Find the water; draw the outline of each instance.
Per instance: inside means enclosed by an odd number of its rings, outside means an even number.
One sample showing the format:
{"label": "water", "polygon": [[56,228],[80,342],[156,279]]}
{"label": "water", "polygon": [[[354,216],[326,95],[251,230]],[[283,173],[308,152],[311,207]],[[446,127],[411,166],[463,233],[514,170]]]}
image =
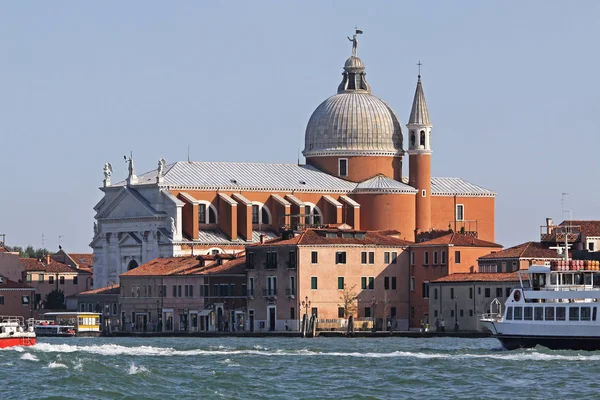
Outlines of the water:
{"label": "water", "polygon": [[319,338],[314,339],[284,338],[78,338],[60,339],[41,338],[36,346],[0,350],[0,377],[5,398],[45,399],[56,398],[83,399],[189,399],[193,398],[226,399],[294,399],[347,398],[360,399],[423,398],[598,398],[600,386],[600,352],[553,351],[543,348],[527,350],[504,351],[495,339],[470,339],[440,338],[422,339],[400,338],[365,339]]}

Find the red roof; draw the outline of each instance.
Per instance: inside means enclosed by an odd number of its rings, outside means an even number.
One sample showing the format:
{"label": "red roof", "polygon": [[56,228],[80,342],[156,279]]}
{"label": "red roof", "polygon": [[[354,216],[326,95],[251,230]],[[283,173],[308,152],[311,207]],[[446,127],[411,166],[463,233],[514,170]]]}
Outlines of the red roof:
{"label": "red roof", "polygon": [[[250,245],[247,247],[258,246],[272,246],[295,245],[307,246],[316,245],[353,245],[376,246],[393,246],[406,247],[412,245],[412,242],[390,236],[390,231],[362,231],[346,230],[324,229],[308,229],[290,239],[285,240],[281,238],[271,240],[262,244],[256,244]],[[336,233],[337,237],[326,237],[332,233]],[[343,237],[345,233],[347,235],[352,235],[352,237]],[[360,235],[363,234],[362,238],[356,237],[356,234]]]}
{"label": "red roof", "polygon": [[104,287],[86,291],[78,293],[77,295],[91,295],[96,294],[100,295],[119,294],[120,292],[120,285],[118,284],[108,286]]}
{"label": "red roof", "polygon": [[77,263],[80,268],[92,270],[94,262],[94,257],[93,253],[69,253],[69,256]]}
{"label": "red roof", "polygon": [[495,247],[502,248],[502,245],[495,243],[486,241],[456,232],[451,233],[437,237],[433,239],[417,243],[411,246],[414,247],[428,246],[439,245],[450,245],[468,247]]}
{"label": "red roof", "polygon": [[82,270],[77,270],[69,266],[56,261],[50,258],[50,263],[47,263],[47,259],[39,260],[35,258],[19,258],[19,262],[23,267],[25,271],[38,271],[48,273],[90,273]]}
{"label": "red roof", "polygon": [[214,261],[209,264],[202,266],[198,261],[196,256],[187,256],[184,257],[157,258],[141,265],[138,267],[124,273],[120,276],[161,276],[184,275],[202,275],[225,274],[245,274],[245,256],[241,256],[231,261],[223,261],[221,265],[218,261]]}
{"label": "red roof", "polygon": [[33,290],[35,289],[23,283],[13,281],[3,276],[1,277],[2,281],[0,284],[0,290],[5,289],[26,289]]}
{"label": "red roof", "polygon": [[579,226],[580,231],[587,236],[600,236],[600,221],[596,220],[564,220],[559,226]]}
{"label": "red roof", "polygon": [[509,273],[459,273],[451,274],[433,281],[432,283],[464,282],[512,282],[519,281],[518,272],[511,272]]}
{"label": "red roof", "polygon": [[9,252],[5,247],[1,246],[0,247],[0,253],[5,252]]}
{"label": "red roof", "polygon": [[517,258],[562,258],[555,250],[549,249],[538,242],[532,242],[530,241],[502,250],[485,255],[479,258],[482,259]]}

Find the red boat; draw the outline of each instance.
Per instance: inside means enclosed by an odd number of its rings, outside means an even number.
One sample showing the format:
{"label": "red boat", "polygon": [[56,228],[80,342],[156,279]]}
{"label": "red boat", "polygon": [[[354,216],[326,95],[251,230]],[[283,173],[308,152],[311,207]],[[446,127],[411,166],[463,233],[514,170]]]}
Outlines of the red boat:
{"label": "red boat", "polygon": [[19,316],[0,316],[0,348],[3,348],[17,346],[31,346],[36,344],[36,336],[33,325],[34,320],[29,318],[27,326],[25,324],[24,318]]}

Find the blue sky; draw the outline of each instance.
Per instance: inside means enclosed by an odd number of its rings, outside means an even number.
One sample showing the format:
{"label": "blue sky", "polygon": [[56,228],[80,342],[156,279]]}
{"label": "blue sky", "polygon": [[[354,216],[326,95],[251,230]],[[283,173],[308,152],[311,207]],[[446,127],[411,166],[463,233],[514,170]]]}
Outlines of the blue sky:
{"label": "blue sky", "polygon": [[56,250],[60,236],[67,251],[86,252],[93,233],[93,206],[101,198],[102,166],[109,160],[115,169],[114,181],[125,177],[127,169],[122,157],[132,149],[138,173],[153,169],[161,156],[169,162],[186,159],[189,144],[192,160],[295,162],[311,112],[327,97],[335,93],[350,46],[346,38],[357,24],[365,32],[358,47],[374,94],[389,102],[405,125],[416,83],[417,61],[421,59],[424,89],[434,127],[432,169],[435,176],[458,176],[496,191],[496,241],[506,246],[537,239],[545,217],[561,218],[561,192],[570,192],[568,205],[575,219],[600,219],[598,186],[600,105],[598,49],[600,1],[531,1],[415,2],[317,1],[196,2],[112,1],[94,3],[57,1],[53,2],[5,2],[0,5],[0,166],[4,185],[0,199],[0,233],[7,233],[7,244],[41,246],[42,233],[47,247]]}

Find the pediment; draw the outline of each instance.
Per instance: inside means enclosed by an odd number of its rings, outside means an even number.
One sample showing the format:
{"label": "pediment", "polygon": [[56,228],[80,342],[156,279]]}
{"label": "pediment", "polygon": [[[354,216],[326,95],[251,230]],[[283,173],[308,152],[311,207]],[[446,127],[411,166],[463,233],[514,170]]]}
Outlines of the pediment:
{"label": "pediment", "polygon": [[122,235],[120,242],[119,240],[119,245],[120,247],[131,246],[137,246],[141,245],[142,241],[139,236],[138,234],[129,232],[131,233],[126,233]]}
{"label": "pediment", "polygon": [[107,219],[150,217],[162,216],[162,213],[158,213],[143,196],[133,189],[124,187],[114,200],[98,215],[98,218]]}

